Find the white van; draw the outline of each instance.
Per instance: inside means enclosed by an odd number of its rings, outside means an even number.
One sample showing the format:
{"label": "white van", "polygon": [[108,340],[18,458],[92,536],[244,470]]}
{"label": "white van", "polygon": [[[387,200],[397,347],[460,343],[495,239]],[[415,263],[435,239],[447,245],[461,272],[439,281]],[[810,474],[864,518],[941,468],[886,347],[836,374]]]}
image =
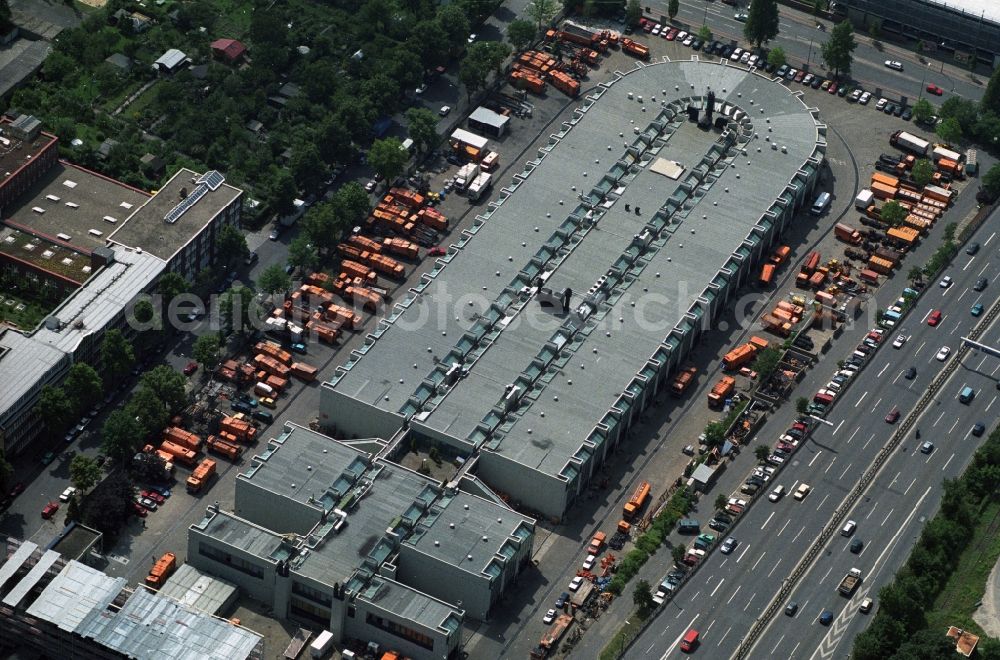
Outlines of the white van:
{"label": "white van", "polygon": [[831,196],[829,192],[822,192],[817,197],[811,209],[811,214],[817,216],[822,215],[830,204]]}

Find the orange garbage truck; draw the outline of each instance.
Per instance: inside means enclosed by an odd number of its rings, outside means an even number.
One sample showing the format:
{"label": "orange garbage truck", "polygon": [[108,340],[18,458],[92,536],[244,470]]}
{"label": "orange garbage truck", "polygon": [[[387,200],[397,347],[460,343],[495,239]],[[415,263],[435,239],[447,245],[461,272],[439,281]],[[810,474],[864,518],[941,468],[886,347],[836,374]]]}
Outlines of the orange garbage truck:
{"label": "orange garbage truck", "polygon": [[199,464],[188,478],[186,484],[188,492],[193,493],[200,492],[205,485],[216,472],[216,461],[212,459],[206,458]]}
{"label": "orange garbage truck", "polygon": [[176,570],[176,555],[171,552],[167,552],[156,561],[145,580],[147,585],[159,589],[166,580]]}

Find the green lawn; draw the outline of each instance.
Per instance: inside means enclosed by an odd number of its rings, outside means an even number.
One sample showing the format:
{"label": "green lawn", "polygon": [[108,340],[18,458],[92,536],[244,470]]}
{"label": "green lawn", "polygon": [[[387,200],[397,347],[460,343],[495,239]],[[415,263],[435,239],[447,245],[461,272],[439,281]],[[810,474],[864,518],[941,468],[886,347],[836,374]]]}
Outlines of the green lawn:
{"label": "green lawn", "polygon": [[986,581],[1000,554],[1000,502],[991,502],[986,506],[974,531],[972,539],[960,559],[959,564],[934,604],[934,608],[926,613],[929,629],[943,629],[951,624],[983,635],[982,629],[971,619],[977,603],[983,598]]}
{"label": "green lawn", "polygon": [[[15,325],[23,331],[29,331],[36,327],[51,309],[44,308],[33,302],[22,300],[5,291],[0,302],[0,322],[7,322]],[[17,309],[23,306],[22,310]]]}

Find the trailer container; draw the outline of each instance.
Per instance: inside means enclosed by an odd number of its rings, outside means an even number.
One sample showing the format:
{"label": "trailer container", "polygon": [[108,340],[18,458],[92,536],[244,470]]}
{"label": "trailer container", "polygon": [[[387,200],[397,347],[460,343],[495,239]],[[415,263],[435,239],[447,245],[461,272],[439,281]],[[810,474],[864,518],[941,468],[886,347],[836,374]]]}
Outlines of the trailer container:
{"label": "trailer container", "polygon": [[650,494],[651,486],[648,481],[643,481],[637,487],[629,501],[624,504],[623,509],[623,516],[626,521],[632,521],[636,515],[643,507],[648,499]]}
{"label": "trailer container", "polygon": [[292,362],[293,357],[289,352],[282,350],[280,346],[270,342],[258,342],[254,348],[257,354],[261,354],[278,361],[283,364],[288,365]]}
{"label": "trailer container", "polygon": [[779,267],[788,259],[791,253],[791,248],[787,246],[779,246],[770,257],[769,261],[776,266]]}
{"label": "trailer container", "polygon": [[905,131],[895,131],[890,138],[890,143],[894,146],[900,149],[914,154],[917,156],[923,157],[927,155],[931,143],[917,136]]}
{"label": "trailer container", "polygon": [[884,185],[877,182],[872,182],[871,189],[876,198],[883,200],[890,200],[894,199],[897,192],[897,188]]}
{"label": "trailer container", "polygon": [[855,207],[860,210],[865,211],[873,202],[874,196],[871,190],[865,189],[860,191],[855,200]]}
{"label": "trailer container", "polygon": [[693,382],[698,369],[692,366],[683,369],[676,375],[671,384],[670,390],[672,395],[676,397],[681,397],[688,388]]}
{"label": "trailer container", "polygon": [[228,439],[221,436],[213,435],[209,435],[206,441],[206,446],[209,451],[224,456],[233,461],[237,460],[243,452],[243,447]]}
{"label": "trailer container", "polygon": [[200,450],[202,442],[200,437],[181,428],[172,426],[164,430],[162,439],[172,442],[196,452]]}
{"label": "trailer container", "polygon": [[836,237],[841,240],[852,245],[859,245],[863,240],[859,231],[855,228],[842,223],[837,223],[834,228]]}
{"label": "trailer container", "polygon": [[375,283],[377,279],[377,275],[375,271],[366,265],[347,259],[341,261],[341,271],[349,277],[358,277],[367,282],[371,283]]}
{"label": "trailer container", "polygon": [[861,269],[858,274],[859,278],[864,281],[868,283],[877,285],[879,281],[879,276],[877,272],[867,269]]}
{"label": "trailer container", "polygon": [[769,286],[773,279],[776,268],[774,264],[768,263],[763,265],[759,279],[759,285],[763,287]]}
{"label": "trailer container", "polygon": [[398,238],[384,238],[382,244],[383,250],[390,253],[406,258],[415,259],[419,257],[419,247],[417,244],[407,240]]}
{"label": "trailer container", "polygon": [[306,382],[313,382],[316,378],[317,372],[317,368],[305,363],[297,362],[292,364],[291,369],[292,375]]}
{"label": "trailer container", "polygon": [[188,448],[170,441],[163,441],[160,446],[161,450],[173,456],[175,462],[179,462],[189,466],[195,465],[196,457],[196,452]]}

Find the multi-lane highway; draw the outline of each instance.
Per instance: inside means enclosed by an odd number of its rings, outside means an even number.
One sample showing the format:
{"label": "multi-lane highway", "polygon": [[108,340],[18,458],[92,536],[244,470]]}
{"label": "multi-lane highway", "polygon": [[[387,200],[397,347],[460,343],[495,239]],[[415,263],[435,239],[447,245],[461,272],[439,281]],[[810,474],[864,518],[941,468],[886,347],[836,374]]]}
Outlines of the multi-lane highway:
{"label": "multi-lane highway", "polygon": [[[906,418],[934,377],[948,362],[935,359],[940,347],[949,346],[954,357],[964,336],[979,322],[969,311],[975,302],[992,303],[998,283],[992,282],[983,293],[971,290],[977,278],[995,272],[1000,256],[995,222],[989,222],[972,238],[984,245],[975,257],[961,253],[947,272],[955,282],[943,290],[933,281],[899,330],[909,338],[900,350],[888,345],[894,336],[887,336],[881,348],[842,394],[827,418],[834,426],[819,426],[793,456],[789,464],[766,487],[781,483],[790,495],[803,482],[813,487],[802,502],[787,496],[775,504],[762,497],[745,515],[731,534],[741,542],[730,556],[715,552],[633,645],[631,651],[651,658],[674,654],[684,632],[693,627],[701,632],[701,647],[713,657],[730,657],[820,532],[896,429],[883,418],[896,405]],[[906,557],[923,523],[938,507],[941,479],[959,474],[968,463],[979,441],[970,434],[974,421],[989,423],[996,418],[1000,361],[971,352],[951,376],[914,427],[921,430],[921,442],[908,436],[885,464],[848,517],[859,524],[854,536],[865,541],[864,549],[857,556],[847,550],[850,539],[835,535],[791,594],[800,607],[793,618],[779,613],[757,642],[750,657],[828,657],[835,652],[844,653],[867,619],[856,612],[862,596],[877,593]],[[837,583],[852,566],[861,569],[865,581],[851,600],[836,593]],[[976,389],[978,395],[968,405],[958,402],[958,391],[966,384]],[[836,352],[813,370],[820,375],[833,372]],[[818,624],[818,615],[827,608],[836,616],[829,628]],[[943,319],[935,328],[925,322],[933,310],[942,310]],[[1000,342],[1000,334],[994,326],[984,336],[986,342]],[[920,453],[919,444],[929,440],[936,446],[929,454]],[[918,371],[913,381],[903,376],[911,365]],[[851,346],[838,342],[834,351],[849,353]]]}
{"label": "multi-lane highway", "polygon": [[[912,51],[888,45],[881,52],[873,46],[871,39],[863,35],[856,35],[857,47],[853,54],[852,77],[870,91],[881,86],[886,95],[894,97],[906,96],[911,103],[922,95],[927,98],[926,85],[931,82],[944,89],[946,97],[929,97],[936,105],[949,95],[958,95],[975,101],[982,97],[984,86],[971,81],[967,71],[938,60],[922,63]],[[779,36],[769,46],[780,46],[784,49],[790,65],[800,69],[804,66],[815,73],[824,69],[820,46],[829,38],[831,21],[819,19],[780,4]],[[696,29],[706,23],[718,39],[735,39],[743,43],[743,24],[734,18],[736,9],[730,5],[702,0],[681,0],[677,21]],[[652,10],[652,16],[666,15],[667,0],[654,3],[643,3]],[[904,71],[894,71],[884,67],[884,60],[900,60],[904,66]],[[824,30],[817,29],[817,25],[823,25]]]}

